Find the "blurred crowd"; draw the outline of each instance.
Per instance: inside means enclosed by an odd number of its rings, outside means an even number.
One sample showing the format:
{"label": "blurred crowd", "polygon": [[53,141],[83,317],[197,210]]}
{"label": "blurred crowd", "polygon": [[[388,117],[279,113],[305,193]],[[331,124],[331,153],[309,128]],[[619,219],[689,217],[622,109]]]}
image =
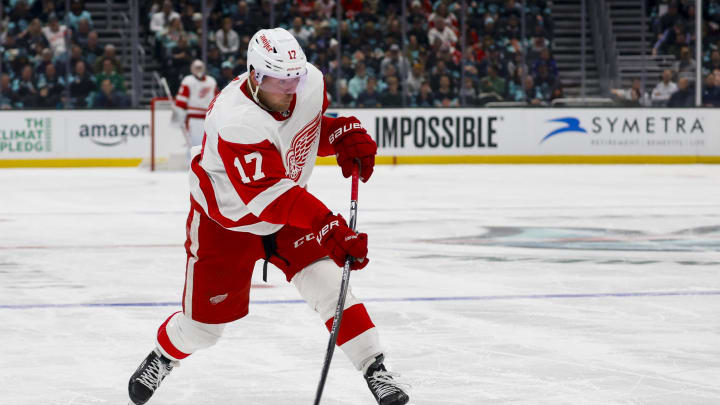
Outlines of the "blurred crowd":
{"label": "blurred crowd", "polygon": [[[325,73],[328,92],[335,105],[356,107],[433,106],[479,106],[491,101],[520,101],[535,104],[543,104],[562,94],[557,67],[551,52],[553,25],[548,1],[543,0],[526,0],[526,38],[521,35],[521,2],[516,0],[467,1],[466,33],[461,32],[461,2],[445,0],[406,0],[407,32],[402,38],[402,1],[356,0],[340,0],[342,11],[340,23],[336,17],[336,0],[295,0],[276,3],[273,13],[278,26],[288,29],[301,43],[309,60]],[[245,53],[249,39],[256,30],[268,26],[271,16],[271,2],[267,0],[243,0],[235,2],[214,2],[206,24],[209,43],[207,53],[208,73],[217,78],[220,88],[246,69]],[[173,92],[188,72],[190,62],[201,55],[202,21],[201,4],[191,1],[155,0],[144,14],[157,58]],[[461,54],[463,36],[465,40],[465,58]],[[336,40],[339,29],[342,41]],[[523,60],[523,50],[528,53]]]}
{"label": "blurred crowd", "polygon": [[9,0],[2,2],[2,18],[0,22],[0,108],[108,108],[129,106],[129,99],[125,91],[125,80],[123,74],[123,63],[118,57],[112,44],[101,45],[97,32],[93,30],[92,15],[86,10],[81,0],[71,0],[69,11],[65,9],[65,1],[43,0]]}
{"label": "blurred crowd", "polygon": [[[641,79],[635,79],[629,89],[615,89],[611,92],[626,105],[666,107],[695,107],[696,92],[695,87],[697,67],[695,42],[697,29],[696,20],[696,0],[648,0],[652,31],[655,36],[651,55],[671,55],[676,60],[670,69],[666,69],[662,72],[661,81],[654,87],[643,93]],[[702,89],[701,99],[704,106],[713,107],[720,107],[720,0],[707,0],[703,4],[701,33],[703,38],[701,55]]]}
{"label": "blurred crowd", "polygon": [[[463,33],[461,1],[441,0],[405,0],[406,32],[403,36],[403,0],[276,0],[207,1],[207,72],[217,79],[220,88],[246,70],[245,54],[250,37],[257,29],[269,27],[271,18],[298,38],[309,60],[325,73],[328,94],[335,105],[350,107],[434,107],[481,106],[491,102],[519,102],[531,105],[547,105],[564,95],[552,51],[553,25],[550,0],[524,0],[507,0],[466,1],[465,29]],[[130,67],[111,43],[103,43],[82,0],[72,0],[67,11],[62,0],[3,0],[0,22],[0,108],[108,108],[129,106],[125,72]],[[652,54],[674,56],[677,60],[658,85],[642,94],[638,80],[628,89],[613,89],[613,94],[627,105],[683,106],[694,104],[695,57],[695,0],[647,0],[655,36]],[[141,39],[175,94],[193,59],[202,58],[203,17],[201,0],[155,0],[141,4]],[[720,0],[704,1],[702,70],[704,83],[703,105],[720,106]],[[336,14],[337,1],[342,6],[339,20]],[[526,36],[521,35],[524,22]]]}

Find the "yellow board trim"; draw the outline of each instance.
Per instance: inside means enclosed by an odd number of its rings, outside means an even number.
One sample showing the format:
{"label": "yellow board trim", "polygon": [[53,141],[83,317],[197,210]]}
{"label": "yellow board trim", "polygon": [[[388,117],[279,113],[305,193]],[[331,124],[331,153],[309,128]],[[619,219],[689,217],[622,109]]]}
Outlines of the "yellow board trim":
{"label": "yellow board trim", "polygon": [[[532,155],[520,156],[516,155],[486,156],[457,155],[455,156],[376,156],[376,164],[386,165],[401,164],[720,164],[720,156],[645,156],[641,155],[615,156],[592,156],[564,155],[550,156]],[[131,167],[138,166],[143,159],[137,158],[85,158],[83,159],[0,159],[0,168],[7,168],[96,167]],[[317,157],[316,165],[336,165],[335,157]]]}
{"label": "yellow board trim", "polygon": [[138,158],[81,158],[76,159],[8,159],[10,160],[0,159],[0,168],[32,168],[69,167],[130,167],[137,166],[141,163],[142,159]]}
{"label": "yellow board trim", "polygon": [[[617,156],[613,155],[601,156],[558,155],[552,156],[532,155],[518,156],[514,155],[482,156],[456,155],[458,156],[376,156],[376,164],[699,164],[720,164],[720,156],[651,156],[639,155]],[[316,165],[335,165],[336,161],[334,157],[318,157]]]}

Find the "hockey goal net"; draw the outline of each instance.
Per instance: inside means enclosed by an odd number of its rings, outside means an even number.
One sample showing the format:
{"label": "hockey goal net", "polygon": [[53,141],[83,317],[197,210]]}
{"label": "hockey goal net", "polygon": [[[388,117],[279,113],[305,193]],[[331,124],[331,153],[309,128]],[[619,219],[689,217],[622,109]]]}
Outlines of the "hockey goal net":
{"label": "hockey goal net", "polygon": [[150,131],[151,137],[149,157],[143,160],[142,165],[149,168],[151,171],[160,170],[186,170],[188,167],[189,147],[186,140],[187,139],[180,126],[173,122],[173,100],[166,98],[153,98],[151,101],[151,112]]}

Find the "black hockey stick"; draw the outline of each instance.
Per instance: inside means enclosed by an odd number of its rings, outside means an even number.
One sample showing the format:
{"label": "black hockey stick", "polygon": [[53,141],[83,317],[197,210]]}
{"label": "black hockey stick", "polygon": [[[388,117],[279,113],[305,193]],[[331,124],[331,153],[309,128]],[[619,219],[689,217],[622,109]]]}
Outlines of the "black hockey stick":
{"label": "black hockey stick", "polygon": [[[348,256],[345,260],[339,297],[331,330],[330,337],[320,379],[317,389],[314,405],[319,405],[328,374],[336,343],[340,325],[343,314],[345,300],[349,285],[352,259]],[[352,173],[351,192],[350,223],[350,227],[354,232],[356,229],[358,191],[359,179],[359,161],[353,165]]]}

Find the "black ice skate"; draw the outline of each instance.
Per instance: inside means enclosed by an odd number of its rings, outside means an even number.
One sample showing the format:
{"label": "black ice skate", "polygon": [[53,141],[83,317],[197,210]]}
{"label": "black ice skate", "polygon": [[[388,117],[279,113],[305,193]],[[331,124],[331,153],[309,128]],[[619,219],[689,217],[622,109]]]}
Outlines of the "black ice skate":
{"label": "black ice skate", "polygon": [[131,402],[130,405],[143,405],[150,399],[164,378],[172,371],[173,367],[179,366],[179,362],[170,360],[164,356],[156,348],[143,361],[129,380],[128,391]]}
{"label": "black ice skate", "polygon": [[402,405],[407,404],[409,400],[409,395],[402,389],[408,385],[401,383],[395,379],[400,375],[387,371],[383,364],[384,358],[384,354],[377,355],[374,361],[367,369],[364,376],[371,391],[379,405]]}

